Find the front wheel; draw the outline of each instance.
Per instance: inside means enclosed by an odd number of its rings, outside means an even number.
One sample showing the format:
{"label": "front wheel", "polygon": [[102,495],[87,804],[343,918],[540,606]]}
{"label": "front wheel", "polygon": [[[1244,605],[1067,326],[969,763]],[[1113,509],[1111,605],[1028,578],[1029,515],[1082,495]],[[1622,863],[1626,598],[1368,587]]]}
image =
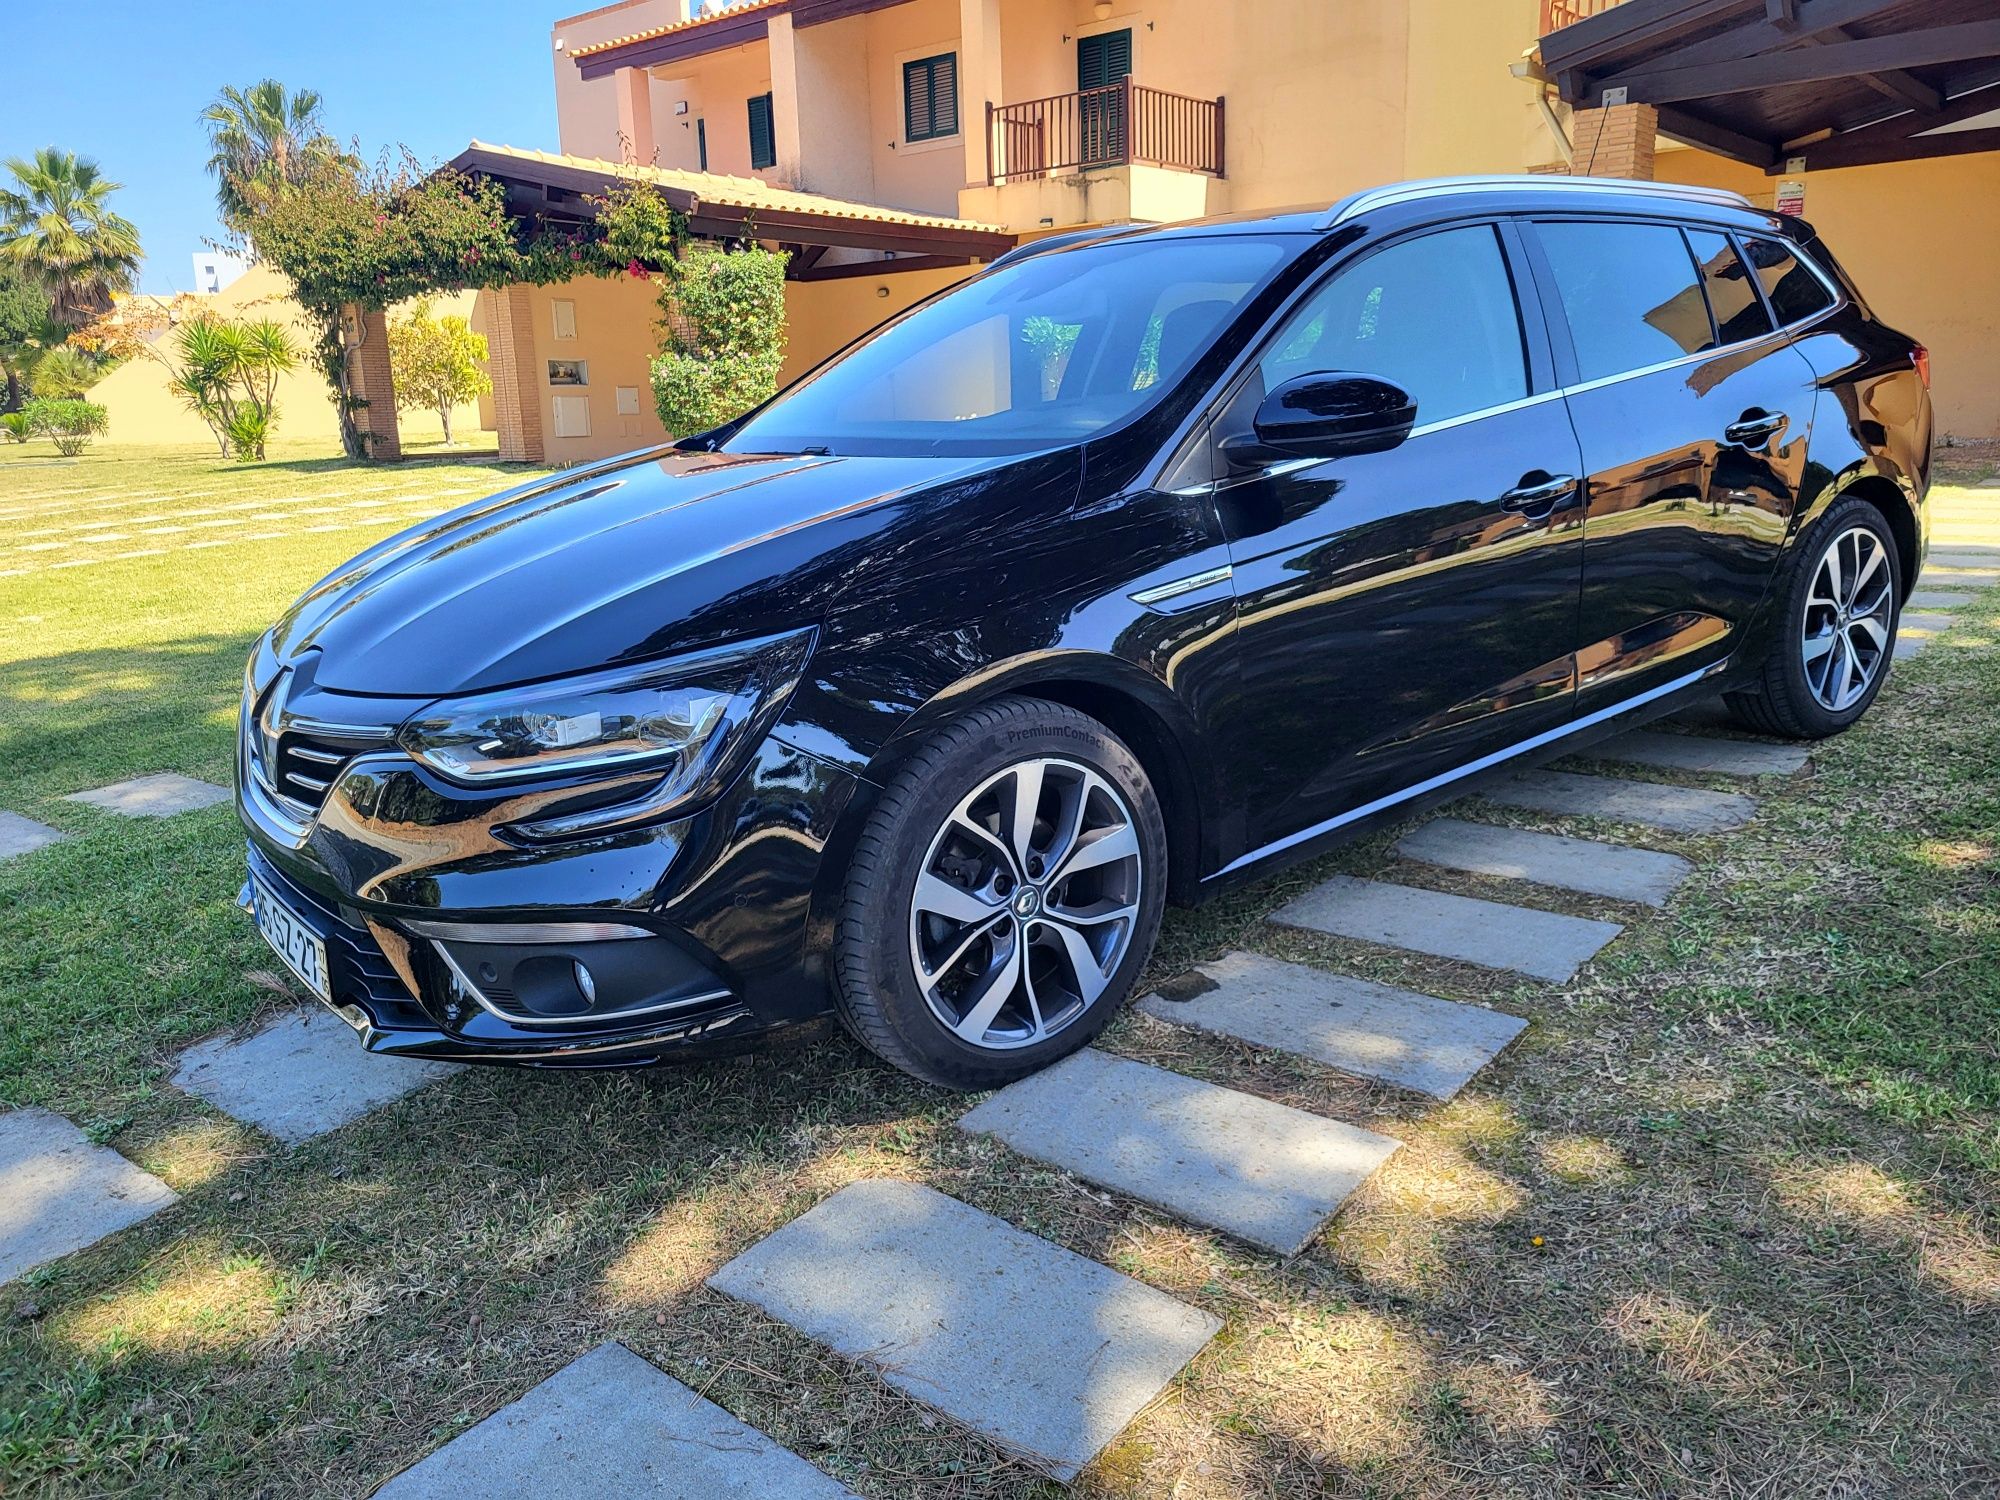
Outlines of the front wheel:
{"label": "front wheel", "polygon": [[839,1013],[857,1038],[888,1062],[926,1081],[966,1090],[994,1087],[1029,1074],[1086,1045],[1113,1017],[1146,961],[1159,928],[1166,882],[1166,839],[1158,801],[1137,757],[1106,727],[1078,711],[1038,700],[1012,697],[976,708],[932,736],[889,782],[858,843],[835,939],[833,973]]}
{"label": "front wheel", "polygon": [[1847,729],[1863,715],[1879,691],[1892,661],[1902,595],[1899,561],[1891,532],[1879,511],[1865,501],[1851,497],[1837,502],[1815,526],[1800,566],[1793,570],[1778,606],[1785,612],[1781,631],[1758,681],[1750,688],[1728,694],[1727,704],[1741,723],[1764,734],[1805,739],[1825,738]]}

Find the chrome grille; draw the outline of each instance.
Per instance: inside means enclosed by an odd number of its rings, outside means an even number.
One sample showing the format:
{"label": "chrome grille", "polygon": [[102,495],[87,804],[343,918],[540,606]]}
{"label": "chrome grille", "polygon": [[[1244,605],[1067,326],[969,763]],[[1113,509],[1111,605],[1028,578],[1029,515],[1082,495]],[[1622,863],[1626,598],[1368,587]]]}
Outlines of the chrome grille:
{"label": "chrome grille", "polygon": [[288,800],[316,810],[321,805],[345,762],[364,751],[381,748],[387,742],[378,735],[333,736],[316,726],[308,730],[282,730],[278,737],[273,771],[275,792]]}
{"label": "chrome grille", "polygon": [[323,804],[345,765],[358,755],[391,747],[394,733],[384,729],[328,723],[289,712],[287,703],[291,672],[281,671],[259,700],[253,702],[247,685],[240,737],[245,772],[278,805],[274,810],[302,827]]}

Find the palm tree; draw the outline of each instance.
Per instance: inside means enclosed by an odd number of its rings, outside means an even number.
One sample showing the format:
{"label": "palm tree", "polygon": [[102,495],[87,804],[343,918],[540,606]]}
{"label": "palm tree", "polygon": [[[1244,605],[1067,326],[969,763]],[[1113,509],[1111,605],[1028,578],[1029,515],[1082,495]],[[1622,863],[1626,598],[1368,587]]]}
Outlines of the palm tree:
{"label": "palm tree", "polygon": [[225,86],[199,117],[208,130],[211,152],[207,167],[216,178],[218,214],[227,228],[248,238],[256,213],[289,187],[299,186],[324,167],[351,168],[356,164],[321,125],[322,96],[311,90],[288,91],[277,80],[265,79],[245,90]]}
{"label": "palm tree", "polygon": [[77,328],[111,307],[111,293],[131,290],[142,255],[138,231],[130,221],[111,211],[108,198],[122,186],[103,177],[94,161],[46,146],[31,159],[10,159],[6,165],[14,180],[12,188],[0,188],[0,257],[43,287],[50,299],[53,318],[67,328]]}

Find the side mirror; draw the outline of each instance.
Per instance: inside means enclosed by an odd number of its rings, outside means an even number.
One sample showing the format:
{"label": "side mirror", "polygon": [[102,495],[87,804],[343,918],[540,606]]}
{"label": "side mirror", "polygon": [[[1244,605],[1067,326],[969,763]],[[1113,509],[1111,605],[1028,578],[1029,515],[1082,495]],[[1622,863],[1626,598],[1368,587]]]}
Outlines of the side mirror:
{"label": "side mirror", "polygon": [[1402,387],[1379,377],[1348,372],[1321,372],[1294,377],[1273,389],[1264,398],[1254,419],[1257,446],[1280,454],[1327,458],[1387,451],[1405,441],[1416,423],[1416,402]]}

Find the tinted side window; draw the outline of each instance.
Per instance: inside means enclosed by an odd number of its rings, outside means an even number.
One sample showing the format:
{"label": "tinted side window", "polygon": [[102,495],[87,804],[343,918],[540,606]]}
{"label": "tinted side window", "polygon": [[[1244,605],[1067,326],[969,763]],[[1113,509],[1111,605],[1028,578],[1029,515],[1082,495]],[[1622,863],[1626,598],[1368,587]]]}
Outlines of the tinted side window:
{"label": "tinted side window", "polygon": [[1599,379],[1676,359],[1709,346],[1714,336],[1696,267],[1680,231],[1672,226],[1579,221],[1542,223],[1536,227],[1554,273],[1583,381]]}
{"label": "tinted side window", "polygon": [[1747,242],[1749,255],[1781,325],[1787,326],[1818,314],[1833,305],[1833,297],[1822,282],[1787,248],[1775,241],[1754,239]]}
{"label": "tinted side window", "polygon": [[1773,332],[1773,324],[1734,245],[1726,236],[1712,231],[1690,230],[1687,236],[1698,263],[1721,345],[1726,346],[1754,339]]}
{"label": "tinted side window", "polygon": [[1523,331],[1511,278],[1495,229],[1484,225],[1441,231],[1392,246],[1336,274],[1292,315],[1259,363],[1263,393],[1298,375],[1338,370],[1372,374],[1398,383],[1416,399],[1418,423],[1436,422],[1524,398],[1529,390]]}

